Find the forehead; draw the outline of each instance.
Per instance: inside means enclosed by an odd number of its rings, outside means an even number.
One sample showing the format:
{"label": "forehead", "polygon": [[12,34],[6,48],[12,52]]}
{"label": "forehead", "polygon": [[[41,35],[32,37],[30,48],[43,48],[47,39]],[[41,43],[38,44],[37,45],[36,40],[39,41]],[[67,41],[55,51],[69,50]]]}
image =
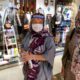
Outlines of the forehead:
{"label": "forehead", "polygon": [[33,18],[32,21],[32,23],[43,23],[44,20],[39,18]]}

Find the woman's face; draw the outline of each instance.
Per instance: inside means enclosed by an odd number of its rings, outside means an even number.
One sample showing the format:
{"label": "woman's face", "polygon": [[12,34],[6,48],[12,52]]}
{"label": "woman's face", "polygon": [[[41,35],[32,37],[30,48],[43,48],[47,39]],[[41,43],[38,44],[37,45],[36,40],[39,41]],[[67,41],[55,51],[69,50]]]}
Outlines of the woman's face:
{"label": "woman's face", "polygon": [[33,18],[31,22],[32,24],[32,30],[38,33],[39,31],[40,33],[43,29],[43,20],[38,18],[34,18],[34,20]]}

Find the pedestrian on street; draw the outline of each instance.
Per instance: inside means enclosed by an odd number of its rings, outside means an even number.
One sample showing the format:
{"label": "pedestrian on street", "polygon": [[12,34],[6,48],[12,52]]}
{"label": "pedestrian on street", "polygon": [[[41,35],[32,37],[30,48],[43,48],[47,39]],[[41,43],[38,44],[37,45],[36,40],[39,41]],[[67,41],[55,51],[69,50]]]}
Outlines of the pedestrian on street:
{"label": "pedestrian on street", "polygon": [[22,45],[21,56],[24,63],[23,64],[23,70],[24,76],[24,80],[51,80],[52,76],[52,72],[54,59],[55,55],[55,45],[53,40],[53,36],[48,32],[44,30],[44,15],[40,13],[36,13],[32,15],[31,20],[30,29],[26,36],[25,37],[22,43]]}

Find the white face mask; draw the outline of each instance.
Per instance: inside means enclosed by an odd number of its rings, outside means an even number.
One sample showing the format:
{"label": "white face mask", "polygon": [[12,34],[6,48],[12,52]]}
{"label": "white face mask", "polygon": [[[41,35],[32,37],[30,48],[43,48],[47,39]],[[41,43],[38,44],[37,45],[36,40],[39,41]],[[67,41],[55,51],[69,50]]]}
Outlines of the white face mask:
{"label": "white face mask", "polygon": [[32,24],[32,27],[33,31],[38,32],[42,31],[43,27],[43,24]]}

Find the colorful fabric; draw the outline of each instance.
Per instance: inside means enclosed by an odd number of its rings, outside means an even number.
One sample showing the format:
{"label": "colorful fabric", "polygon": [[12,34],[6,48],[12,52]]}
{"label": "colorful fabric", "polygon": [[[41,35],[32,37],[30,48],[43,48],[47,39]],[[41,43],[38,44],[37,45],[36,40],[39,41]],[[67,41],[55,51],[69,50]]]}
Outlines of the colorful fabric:
{"label": "colorful fabric", "polygon": [[[42,33],[37,33],[33,32],[32,35],[32,37],[30,41],[31,41],[29,47],[29,51],[33,53],[34,54],[42,54],[42,50],[46,36],[49,36],[48,32],[44,31],[40,32]],[[39,72],[39,62],[37,61],[32,60],[32,62],[33,68],[31,69],[30,67],[28,70],[28,80],[35,80],[36,79]]]}
{"label": "colorful fabric", "polygon": [[76,46],[74,50],[72,61],[71,70],[74,74],[76,78],[76,80],[80,80],[80,18],[79,14],[80,12],[78,12],[78,13],[75,20],[76,32],[76,42],[77,42]]}
{"label": "colorful fabric", "polygon": [[76,80],[80,80],[80,75],[79,77],[80,73],[80,30],[76,30],[76,42],[77,40],[76,44],[73,54],[72,62],[71,66],[71,70],[74,74],[76,78]]}

